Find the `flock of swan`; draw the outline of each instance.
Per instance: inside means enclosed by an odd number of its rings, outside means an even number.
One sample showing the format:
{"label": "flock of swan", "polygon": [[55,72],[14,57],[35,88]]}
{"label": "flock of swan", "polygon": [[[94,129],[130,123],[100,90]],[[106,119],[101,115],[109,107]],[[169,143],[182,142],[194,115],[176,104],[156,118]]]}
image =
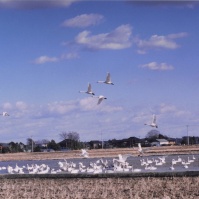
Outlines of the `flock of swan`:
{"label": "flock of swan", "polygon": [[[16,162],[16,166],[9,166],[11,165],[0,167],[0,171],[4,171],[4,173],[13,174],[46,174],[69,173],[73,174],[82,173],[86,173],[93,174],[102,173],[135,172],[142,172],[153,171],[159,169],[159,171],[168,171],[168,170],[172,171],[176,170],[177,171],[184,169],[188,169],[192,164],[192,169],[198,167],[198,159],[193,155],[181,155],[181,158],[179,155],[167,156],[161,155],[163,156],[155,156],[147,157],[149,156],[136,157],[130,154],[119,154],[117,158],[98,158],[100,159],[93,158],[89,159],[89,153],[84,149],[82,149],[82,153],[77,155],[84,157],[78,161],[74,162],[73,161],[64,159],[63,161],[58,161],[56,167],[52,167],[47,164],[42,163],[41,165],[35,163],[30,165],[28,164],[21,166],[20,167]],[[138,153],[140,149],[138,146]],[[86,161],[83,159],[87,159]]]}
{"label": "flock of swan", "polygon": [[[97,102],[98,106],[104,99],[106,99],[108,98],[102,95],[96,96],[94,96],[95,94],[92,90],[91,84],[89,82],[88,86],[87,91],[78,91],[81,93],[85,93],[91,95],[93,96],[91,97],[98,98],[98,104]],[[111,81],[111,77],[110,73],[107,73],[106,79],[103,81],[99,80],[101,81],[97,81],[97,83],[104,83],[109,85],[113,85],[115,84]]]}
{"label": "flock of swan", "polygon": [[[96,96],[95,97],[95,93],[92,90],[92,88],[91,83],[88,83],[88,87],[86,91],[79,91],[79,93],[85,93],[90,95],[95,98],[98,98],[98,104],[97,102],[98,106],[104,99],[106,99],[108,98],[102,95]],[[101,81],[97,81],[97,83],[102,83],[110,85],[114,85],[114,83],[112,82],[110,73],[108,72],[105,80],[103,81],[99,80]],[[158,126],[156,122],[156,116],[154,113],[152,121],[150,124],[145,123],[145,125],[147,125],[153,127],[158,128]]]}

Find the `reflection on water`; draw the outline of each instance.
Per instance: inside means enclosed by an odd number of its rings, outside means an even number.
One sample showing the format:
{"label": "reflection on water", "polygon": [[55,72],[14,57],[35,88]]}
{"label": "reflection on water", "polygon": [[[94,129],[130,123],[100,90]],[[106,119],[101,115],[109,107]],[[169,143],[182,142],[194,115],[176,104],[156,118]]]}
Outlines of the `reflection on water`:
{"label": "reflection on water", "polygon": [[[153,172],[169,172],[176,171],[174,172],[181,171],[199,171],[199,154],[190,154],[188,155],[168,155],[164,156],[160,155],[148,156],[138,157],[132,156],[127,158],[128,167],[130,169],[132,165],[134,170],[139,169],[141,169],[141,172],[151,172],[153,169]],[[25,173],[29,173],[28,168],[27,170],[27,165],[31,166],[32,165],[48,165],[50,169],[49,174],[51,170],[56,171],[60,170],[60,166],[58,163],[59,161],[64,162],[65,162],[64,157],[63,160],[44,160],[22,161],[10,161],[0,162],[0,174],[8,174],[8,166],[15,168],[17,164],[18,167],[23,167],[24,174]],[[80,161],[85,167],[86,168],[91,168],[92,163],[96,163],[96,165],[100,165],[99,158],[92,158],[84,159],[80,158],[78,159],[67,159],[66,161],[69,163],[74,163],[74,168],[72,168],[78,171]],[[113,171],[115,167],[113,163],[113,158],[103,158],[104,161],[108,160],[108,164],[106,168],[104,168],[102,172],[107,172],[105,171],[114,172],[132,172],[132,169],[127,170],[129,169],[117,170]],[[162,157],[165,157],[165,163],[161,164],[160,165],[160,161]],[[171,170],[172,162],[174,159],[173,164],[174,170]],[[60,172],[71,172],[70,170],[64,171],[63,170]],[[146,166],[145,162],[149,162],[148,166]],[[182,161],[177,162],[178,158],[182,159],[180,160]],[[119,158],[117,157],[113,157],[117,159]],[[186,166],[187,164],[187,168],[185,168]],[[184,162],[185,164],[182,163]]]}

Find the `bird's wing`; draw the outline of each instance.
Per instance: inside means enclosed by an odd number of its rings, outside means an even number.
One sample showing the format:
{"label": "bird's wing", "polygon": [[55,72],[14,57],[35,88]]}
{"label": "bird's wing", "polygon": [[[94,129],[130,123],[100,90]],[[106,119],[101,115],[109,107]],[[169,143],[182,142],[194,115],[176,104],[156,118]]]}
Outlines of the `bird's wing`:
{"label": "bird's wing", "polygon": [[156,121],[156,115],[154,113],[153,118],[153,122],[155,125]]}
{"label": "bird's wing", "polygon": [[90,82],[88,85],[88,92],[90,93],[92,91]]}
{"label": "bird's wing", "polygon": [[123,162],[124,161],[126,161],[128,157],[133,156],[129,154],[124,154],[126,155],[122,155]]}
{"label": "bird's wing", "polygon": [[140,143],[138,143],[139,151],[142,151],[142,148]]}
{"label": "bird's wing", "polygon": [[103,98],[101,96],[98,101],[98,105],[99,104],[103,101]]}
{"label": "bird's wing", "polygon": [[106,82],[110,82],[111,80],[110,73],[107,73]]}

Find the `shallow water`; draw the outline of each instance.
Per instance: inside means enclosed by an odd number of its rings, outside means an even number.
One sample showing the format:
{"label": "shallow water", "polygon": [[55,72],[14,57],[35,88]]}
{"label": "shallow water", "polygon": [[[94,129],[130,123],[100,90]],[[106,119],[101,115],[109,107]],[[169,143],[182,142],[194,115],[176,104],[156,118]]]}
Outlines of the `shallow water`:
{"label": "shallow water", "polygon": [[[176,163],[174,166],[174,170],[170,170],[172,159],[178,160],[178,156],[187,162],[189,157],[190,160],[194,159],[192,154],[186,155],[166,155],[165,158],[165,164],[158,166],[155,165],[155,162],[152,163],[153,167],[154,166],[158,168],[152,171],[155,172],[169,172],[176,171],[174,172],[183,171],[199,171],[199,154],[194,154],[195,159],[194,162],[190,163],[188,166],[188,168],[184,168],[184,167],[181,162]],[[64,162],[64,157],[63,160],[43,160],[23,161],[10,161],[0,162],[0,169],[0,174],[8,174],[8,173],[7,169],[1,169],[3,167],[5,167],[10,166],[14,168],[16,164],[20,167],[34,164],[40,165],[43,164],[49,165],[50,169],[54,169],[56,170],[60,169],[58,162],[60,161]],[[128,161],[129,165],[133,165],[134,170],[135,169],[141,169],[141,172],[151,172],[151,170],[147,170],[146,171],[145,166],[141,166],[141,162],[140,160],[144,159],[146,162],[147,158],[150,160],[159,160],[158,156],[159,157],[164,157],[161,155],[155,155],[151,156],[147,156],[139,157],[132,156],[127,158],[127,163]],[[90,162],[96,163],[95,162],[100,159],[98,158],[91,158],[85,159],[82,158],[78,159],[67,159],[67,162],[71,162],[76,163],[76,168],[78,168],[78,163],[81,162],[87,167],[89,167]],[[103,158],[103,160],[108,160],[109,162],[109,170],[113,170],[113,166],[112,162],[113,158]],[[28,173],[28,169],[24,168],[23,172]],[[118,159],[118,156],[114,158]]]}

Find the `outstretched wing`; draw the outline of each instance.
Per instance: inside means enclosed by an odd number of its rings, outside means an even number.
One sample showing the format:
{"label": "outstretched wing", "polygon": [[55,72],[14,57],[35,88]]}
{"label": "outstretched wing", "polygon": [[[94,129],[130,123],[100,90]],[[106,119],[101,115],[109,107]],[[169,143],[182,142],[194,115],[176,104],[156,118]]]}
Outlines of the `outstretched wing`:
{"label": "outstretched wing", "polygon": [[110,73],[107,73],[106,82],[111,82],[111,80]]}
{"label": "outstretched wing", "polygon": [[88,93],[91,93],[92,92],[91,85],[89,82],[88,87]]}
{"label": "outstretched wing", "polygon": [[153,119],[152,123],[156,124],[156,115],[154,113],[153,118]]}
{"label": "outstretched wing", "polygon": [[122,155],[123,162],[124,161],[126,161],[128,157],[133,156],[130,154],[126,154]]}
{"label": "outstretched wing", "polygon": [[101,96],[98,101],[98,105],[99,104],[103,101],[103,98]]}

